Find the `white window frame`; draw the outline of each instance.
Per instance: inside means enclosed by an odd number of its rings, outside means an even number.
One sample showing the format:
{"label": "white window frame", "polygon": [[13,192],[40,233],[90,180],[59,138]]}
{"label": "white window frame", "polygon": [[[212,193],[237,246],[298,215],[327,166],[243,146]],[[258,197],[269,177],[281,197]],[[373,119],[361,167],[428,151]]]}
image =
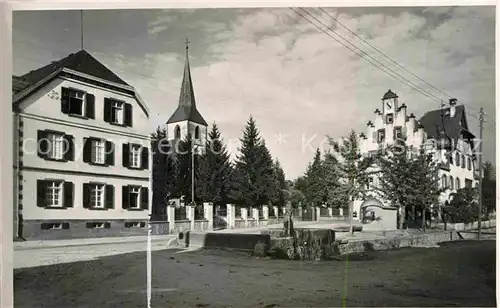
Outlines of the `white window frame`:
{"label": "white window frame", "polygon": [[133,145],[130,146],[130,157],[129,162],[130,160],[130,166],[133,168],[140,168],[141,166],[141,162],[142,146],[133,144]]}
{"label": "white window frame", "polygon": [[64,134],[50,132],[50,133],[47,134],[47,138],[49,146],[49,151],[48,156],[51,160],[52,159],[60,160],[64,158]]}
{"label": "white window frame", "polygon": [[91,142],[91,161],[94,163],[99,164],[103,164],[105,163],[106,155],[106,144],[105,140],[99,139],[92,139]]}
{"label": "white window frame", "polygon": [[103,184],[91,183],[90,186],[90,197],[89,195],[90,201],[90,206],[93,208],[100,208],[104,209],[105,207],[105,186],[107,185]]}
{"label": "white window frame", "polygon": [[125,106],[124,102],[119,101],[111,100],[111,123],[116,124],[123,125],[125,121],[124,122],[125,116]]}
{"label": "white window frame", "polygon": [[49,207],[61,207],[61,209],[64,205],[64,202],[63,197],[64,199],[63,188],[63,181],[48,181],[47,180],[45,189],[46,199],[46,206]]}
{"label": "white window frame", "polygon": [[[83,91],[81,91],[73,89],[69,89],[69,94],[68,107],[69,114],[74,115],[80,116],[84,117],[86,112],[86,99],[85,101],[86,93]],[[81,100],[81,111],[80,113],[76,113],[72,112],[72,101],[75,100]]]}
{"label": "white window frame", "polygon": [[[139,186],[129,186],[129,198],[130,208],[133,209],[140,209],[141,207],[141,202],[142,198],[141,193],[141,187]],[[133,204],[132,200],[134,199],[132,198],[136,198],[136,204],[135,206],[131,205]]]}

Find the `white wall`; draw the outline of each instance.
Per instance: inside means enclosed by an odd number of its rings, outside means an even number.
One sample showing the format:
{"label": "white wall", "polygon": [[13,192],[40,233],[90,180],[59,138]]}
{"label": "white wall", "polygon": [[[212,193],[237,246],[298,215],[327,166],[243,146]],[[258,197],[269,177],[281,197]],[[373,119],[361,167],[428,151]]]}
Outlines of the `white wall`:
{"label": "white wall", "polygon": [[[52,81],[24,100],[20,105],[22,113],[38,115],[39,116],[59,119],[77,124],[93,126],[99,126],[122,132],[137,134],[144,136],[149,136],[151,130],[148,117],[134,97],[124,93],[104,88],[98,87],[92,84],[72,80],[65,78],[57,78]],[[60,100],[62,87],[73,87],[92,94],[95,96],[95,119],[91,119],[87,120],[69,116],[61,112],[61,102]],[[133,122],[132,127],[123,127],[109,124],[104,121],[104,98],[116,98],[132,105],[133,113]]]}
{"label": "white wall", "polygon": [[[150,200],[150,207],[152,195],[150,178],[152,166],[151,154],[149,158],[149,169],[143,170],[133,170],[123,167],[122,152],[122,143],[136,143],[150,148],[149,136],[150,132],[149,118],[133,97],[129,95],[94,86],[86,83],[73,81],[65,78],[57,78],[20,103],[20,117],[23,123],[22,130],[23,149],[22,194],[23,216],[24,220],[33,219],[94,219],[98,218],[115,219],[146,219],[149,211],[129,211],[121,209],[121,186],[135,184],[149,188]],[[37,180],[48,177],[74,182],[74,208],[62,210],[45,209],[37,207],[36,202]],[[37,155],[37,131],[48,129],[64,132],[74,137],[74,161],[60,162],[45,160]],[[61,87],[74,87],[95,95],[95,119],[83,119],[66,115],[61,112]],[[92,181],[104,182],[115,186],[115,209],[103,211],[83,209],[82,203],[82,183]],[[83,143],[85,137],[96,137],[105,139],[113,142],[115,146],[114,166],[96,166],[83,162]],[[132,127],[123,127],[109,124],[104,121],[104,97],[120,99],[132,105],[133,114]]]}
{"label": "white wall", "polygon": [[[114,186],[114,196],[115,198],[114,209],[104,210],[93,210],[83,208],[83,183],[97,180],[93,176],[53,173],[27,170],[23,172],[23,178],[22,182],[23,188],[23,220],[30,220],[57,219],[80,219],[84,220],[91,219],[148,219],[148,210],[134,211],[122,209],[122,185],[132,185],[149,186],[149,180],[120,179],[102,176],[98,180]],[[74,204],[72,208],[62,209],[48,209],[37,207],[36,203],[37,195],[37,179],[55,178],[74,183]]]}

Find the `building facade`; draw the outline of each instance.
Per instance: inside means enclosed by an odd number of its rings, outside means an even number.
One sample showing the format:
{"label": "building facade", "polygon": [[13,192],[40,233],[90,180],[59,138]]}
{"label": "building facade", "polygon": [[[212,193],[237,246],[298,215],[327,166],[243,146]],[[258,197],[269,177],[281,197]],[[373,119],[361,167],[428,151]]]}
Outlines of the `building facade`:
{"label": "building facade", "polygon": [[149,121],[149,110],[133,88],[85,51],[81,51],[19,77],[13,77],[14,157],[15,234],[26,239],[42,239],[88,237],[139,234],[144,234],[147,227],[151,201],[151,161]]}
{"label": "building facade", "polygon": [[[381,108],[374,111],[374,120],[367,123],[366,133],[359,134],[360,152],[364,155],[376,155],[380,149],[387,149],[398,142],[404,141],[410,153],[417,152],[424,146],[427,153],[432,154],[433,160],[439,167],[440,186],[446,190],[440,195],[440,204],[443,205],[450,200],[450,194],[465,186],[474,187],[479,184],[476,172],[476,158],[474,148],[474,135],[469,131],[465,109],[464,105],[456,106],[456,99],[451,99],[448,106],[440,109],[427,112],[418,121],[413,113],[408,114],[407,107],[404,103],[400,104],[399,96],[390,90],[382,97]],[[368,191],[379,186],[379,179],[377,175],[373,175],[368,186]],[[362,212],[363,201],[357,199],[354,203],[354,212],[358,213]],[[371,192],[371,196],[378,199],[383,206],[393,206],[386,200],[380,200],[375,192]],[[375,171],[377,167],[375,165],[370,171]]]}

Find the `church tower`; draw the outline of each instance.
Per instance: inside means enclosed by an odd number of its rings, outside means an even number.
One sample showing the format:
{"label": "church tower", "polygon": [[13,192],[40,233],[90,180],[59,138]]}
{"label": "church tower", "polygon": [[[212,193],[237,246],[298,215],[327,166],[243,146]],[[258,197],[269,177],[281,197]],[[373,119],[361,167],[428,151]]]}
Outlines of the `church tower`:
{"label": "church tower", "polygon": [[174,144],[180,140],[184,140],[189,133],[196,148],[194,152],[199,152],[203,150],[206,145],[208,123],[207,123],[197,109],[196,106],[194,91],[190,70],[188,50],[189,41],[186,38],[186,49],[184,73],[180,91],[178,107],[166,123],[167,129],[167,137],[172,144]]}

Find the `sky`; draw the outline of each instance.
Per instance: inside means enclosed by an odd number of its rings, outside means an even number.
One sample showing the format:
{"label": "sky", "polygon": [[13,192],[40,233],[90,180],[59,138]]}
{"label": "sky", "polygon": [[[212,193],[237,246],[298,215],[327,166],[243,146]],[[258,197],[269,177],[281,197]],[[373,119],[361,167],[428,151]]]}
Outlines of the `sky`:
{"label": "sky", "polygon": [[[466,106],[470,131],[479,136],[478,108],[484,107],[486,118],[484,133],[484,160],[495,161],[495,7],[481,7],[327,8],[306,8],[314,17],[286,8],[237,9],[141,10],[99,10],[83,12],[83,48],[135,88],[151,110],[151,130],[164,125],[177,106],[184,64],[185,48],[184,41],[188,36],[191,70],[198,110],[209,124],[216,123],[233,156],[237,153],[243,129],[249,117],[253,117],[273,156],[279,160],[289,180],[304,173],[317,147],[325,147],[326,135],[336,138],[347,135],[351,129],[365,133],[367,121],[374,119],[374,109],[381,108],[382,95],[390,88],[418,119],[427,111],[440,108],[440,101],[453,97]],[[13,18],[13,35],[14,75],[20,75],[81,50],[81,11],[17,11]],[[321,31],[299,14],[320,26],[320,21],[331,29],[330,36]]]}

